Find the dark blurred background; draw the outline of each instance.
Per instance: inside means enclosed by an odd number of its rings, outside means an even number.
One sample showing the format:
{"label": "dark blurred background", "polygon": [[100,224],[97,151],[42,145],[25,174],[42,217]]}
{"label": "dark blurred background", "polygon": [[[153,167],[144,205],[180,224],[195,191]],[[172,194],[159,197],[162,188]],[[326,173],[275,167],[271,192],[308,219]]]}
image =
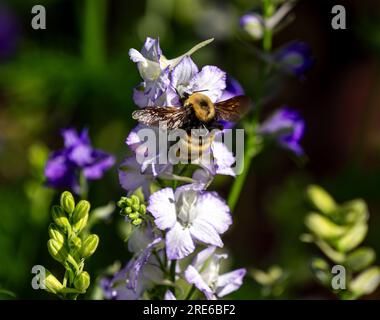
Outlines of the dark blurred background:
{"label": "dark blurred background", "polygon": [[[164,54],[170,58],[178,56],[203,39],[213,37],[216,41],[192,56],[198,65],[214,64],[225,70],[242,84],[247,94],[255,98],[258,60],[251,48],[253,44],[244,43],[239,26],[239,17],[257,5],[260,1],[248,0],[219,1],[205,0],[189,0],[103,1],[98,12],[87,1],[61,0],[0,0],[0,287],[15,292],[18,298],[47,298],[47,293],[31,290],[32,266],[40,263],[59,274],[59,267],[48,255],[46,248],[50,204],[57,199],[58,193],[43,187],[42,169],[49,150],[61,149],[60,129],[69,126],[88,127],[93,145],[116,155],[119,164],[128,151],[123,141],[134,124],[130,114],[135,108],[132,99],[132,88],[140,82],[136,67],[128,58],[128,49],[132,47],[139,50],[147,36],[159,37]],[[300,0],[294,11],[295,20],[274,37],[274,49],[294,40],[304,41],[311,47],[315,62],[303,80],[290,77],[280,77],[267,90],[268,100],[261,119],[284,104],[299,110],[306,122],[306,132],[302,144],[309,159],[302,164],[281,149],[268,148],[253,161],[250,173],[234,215],[234,225],[225,237],[234,265],[267,269],[270,265],[278,264],[290,274],[283,298],[332,298],[330,294],[314,281],[308,265],[309,259],[319,252],[312,246],[300,242],[299,237],[304,230],[303,220],[308,209],[303,194],[307,184],[314,183],[322,185],[340,202],[360,197],[367,201],[370,211],[369,234],[365,242],[380,254],[379,232],[380,228],[380,91],[380,3],[374,0],[347,0],[343,1]],[[116,212],[109,221],[96,225],[93,230],[100,235],[101,242],[96,254],[89,262],[90,272],[98,275],[116,260],[125,261],[129,257],[118,231],[121,219]],[[103,180],[91,183],[90,200],[93,206],[105,205],[111,200],[116,201],[123,193],[114,167]],[[33,30],[30,25],[32,17],[31,9],[34,4],[43,4],[47,12],[47,30]],[[347,30],[333,30],[331,26],[333,4],[343,4],[347,11]],[[260,299],[260,287],[248,278],[243,287],[232,297],[244,299]],[[218,180],[216,188],[226,197],[232,181],[227,178]],[[369,298],[380,298],[379,290]]]}

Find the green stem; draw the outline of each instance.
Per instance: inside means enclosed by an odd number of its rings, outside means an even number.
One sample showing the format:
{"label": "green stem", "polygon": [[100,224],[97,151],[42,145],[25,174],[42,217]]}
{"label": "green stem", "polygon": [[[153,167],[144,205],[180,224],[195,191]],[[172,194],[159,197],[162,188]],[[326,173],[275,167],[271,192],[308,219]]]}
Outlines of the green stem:
{"label": "green stem", "polygon": [[82,21],[82,55],[86,64],[91,67],[98,67],[103,65],[105,61],[105,32],[106,26],[107,4],[107,0],[84,0],[83,16]]}
{"label": "green stem", "polygon": [[[263,48],[264,52],[270,52],[272,47],[272,29],[266,27],[264,28],[263,41]],[[272,16],[274,8],[272,2],[272,0],[263,0],[263,16],[265,22],[267,20]]]}
{"label": "green stem", "polygon": [[[232,212],[235,208],[248,175],[252,160],[261,150],[260,144],[258,144],[256,133],[256,128],[258,124],[259,116],[259,112],[261,108],[261,97],[263,94],[265,80],[269,69],[264,66],[261,70],[260,75],[257,101],[256,110],[253,114],[251,120],[250,119],[251,129],[248,133],[248,139],[244,154],[244,166],[240,175],[238,175],[233,184],[228,199],[228,204]],[[271,29],[265,28],[262,45],[263,51],[269,53],[272,48],[272,43],[273,33]],[[269,18],[273,13],[273,6],[270,0],[263,0],[263,5],[264,19]]]}
{"label": "green stem", "polygon": [[87,200],[88,196],[88,182],[86,178],[83,173],[82,171],[79,178],[79,182],[80,186],[79,185],[80,191],[80,198],[83,200]]}
{"label": "green stem", "polygon": [[[171,280],[173,283],[173,284],[175,283],[176,267],[176,262],[177,262],[176,260],[172,260],[171,262],[170,269],[170,276]],[[175,296],[175,286],[173,286],[173,293]]]}
{"label": "green stem", "polygon": [[185,296],[185,300],[190,300],[196,290],[196,288],[194,284],[189,291],[186,297]]}
{"label": "green stem", "polygon": [[228,201],[229,208],[233,212],[240,197],[241,192],[244,186],[246,179],[248,175],[251,164],[253,157],[259,153],[259,149],[257,146],[256,135],[252,132],[248,137],[247,145],[245,149],[244,156],[244,166],[240,175],[237,176],[233,184],[229,194]]}

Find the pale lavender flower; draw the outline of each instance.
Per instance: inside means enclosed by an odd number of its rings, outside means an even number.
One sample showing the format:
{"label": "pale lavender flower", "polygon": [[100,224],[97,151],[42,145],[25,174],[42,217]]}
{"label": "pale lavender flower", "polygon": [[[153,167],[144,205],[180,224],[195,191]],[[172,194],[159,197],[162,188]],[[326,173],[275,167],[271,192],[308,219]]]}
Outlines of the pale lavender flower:
{"label": "pale lavender flower", "polygon": [[166,231],[166,252],[169,259],[172,260],[182,259],[192,253],[195,249],[195,241],[206,244],[222,247],[224,245],[219,235],[226,231],[231,224],[232,220],[228,206],[215,192],[202,192],[193,190],[187,186],[183,186],[174,191],[170,188],[161,189],[150,196],[147,210],[152,213],[155,219],[155,223],[158,228]]}
{"label": "pale lavender flower", "polygon": [[130,49],[129,54],[132,61],[136,63],[143,81],[134,91],[133,99],[136,104],[141,107],[165,105],[178,105],[177,95],[170,84],[169,75],[170,71],[181,61],[184,56],[189,56],[193,53],[212,41],[213,39],[207,40],[200,43],[178,58],[167,60],[163,54],[159,44],[159,40],[148,37],[145,42],[141,51],[140,52],[135,49]]}
{"label": "pale lavender flower", "polygon": [[185,271],[185,279],[191,284],[204,293],[207,299],[212,300],[223,297],[239,289],[242,284],[246,271],[246,270],[242,268],[220,275],[220,266],[222,259],[227,259],[227,254],[216,254],[214,245],[201,251],[194,259],[191,265],[188,266]]}
{"label": "pale lavender flower", "polygon": [[79,187],[79,177],[81,173],[87,180],[96,180],[102,178],[106,170],[113,166],[115,159],[113,156],[101,150],[94,149],[91,144],[86,128],[80,134],[74,129],[66,129],[61,132],[64,140],[64,149],[51,153],[45,168],[45,174],[47,185],[56,188],[68,188],[78,193],[80,192]]}
{"label": "pale lavender flower", "polygon": [[265,136],[269,136],[274,138],[282,147],[287,149],[293,152],[299,157],[305,153],[300,145],[300,141],[303,137],[305,126],[305,122],[296,111],[290,109],[285,107],[278,110],[271,116],[261,125],[259,129],[259,133]]}
{"label": "pale lavender flower", "polygon": [[151,255],[154,248],[163,240],[160,238],[156,238],[130,260],[124,268],[116,273],[112,278],[103,278],[101,281],[101,286],[104,295],[107,299],[122,300],[135,300],[140,299],[145,291],[151,288],[163,278],[163,274],[155,257]]}
{"label": "pale lavender flower", "polygon": [[[156,146],[157,153],[152,156],[152,158],[146,158],[141,164],[137,160],[138,154],[144,154],[148,151],[141,145],[145,142],[140,139],[137,131],[148,128],[142,125],[138,125],[133,129],[132,129],[126,140],[127,145],[135,154],[125,159],[119,168],[119,181],[122,187],[129,192],[127,194],[131,194],[136,190],[141,187],[145,197],[148,198],[150,194],[150,186],[158,177],[163,178],[171,178],[173,167],[170,163],[164,164],[160,164],[159,161],[160,152],[167,152],[167,150]],[[159,130],[154,130],[157,135]]]}

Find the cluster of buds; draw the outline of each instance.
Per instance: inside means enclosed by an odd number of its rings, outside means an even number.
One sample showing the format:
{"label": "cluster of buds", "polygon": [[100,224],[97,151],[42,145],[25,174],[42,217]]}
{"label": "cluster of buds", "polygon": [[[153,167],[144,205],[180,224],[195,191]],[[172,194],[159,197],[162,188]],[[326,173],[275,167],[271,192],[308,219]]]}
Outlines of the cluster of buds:
{"label": "cluster of buds", "polygon": [[333,288],[335,293],[342,298],[356,299],[363,295],[370,294],[376,289],[380,282],[380,268],[375,266],[371,266],[375,260],[376,255],[373,249],[368,247],[359,247],[366,237],[368,229],[368,211],[366,203],[360,199],[353,200],[342,204],[337,204],[331,196],[324,190],[317,186],[309,186],[307,193],[308,197],[315,210],[307,214],[305,221],[309,233],[302,236],[302,241],[315,243],[324,254],[334,265],[330,265],[325,259],[319,258],[313,259],[311,264],[313,272],[319,281],[326,286],[331,287],[333,275],[332,274],[333,267],[336,265],[342,266],[346,272],[346,282],[343,291]]}
{"label": "cluster of buds", "polygon": [[143,221],[146,217],[146,205],[142,204],[138,196],[134,195],[133,194],[130,198],[126,197],[123,197],[118,201],[117,205],[121,208],[120,210],[120,214],[128,218],[134,226],[139,226]]}
{"label": "cluster of buds", "polygon": [[88,234],[86,228],[89,216],[90,204],[87,200],[80,200],[76,205],[73,196],[70,192],[66,191],[62,193],[60,200],[60,205],[56,205],[52,207],[51,212],[53,221],[50,225],[48,230],[50,238],[47,243],[48,250],[51,256],[57,261],[64,266],[66,272],[62,283],[47,270],[44,283],[46,290],[63,298],[76,298],[78,294],[85,293],[90,284],[90,275],[84,270],[84,263],[86,259],[93,255],[97,248],[99,241],[99,237],[95,234]]}

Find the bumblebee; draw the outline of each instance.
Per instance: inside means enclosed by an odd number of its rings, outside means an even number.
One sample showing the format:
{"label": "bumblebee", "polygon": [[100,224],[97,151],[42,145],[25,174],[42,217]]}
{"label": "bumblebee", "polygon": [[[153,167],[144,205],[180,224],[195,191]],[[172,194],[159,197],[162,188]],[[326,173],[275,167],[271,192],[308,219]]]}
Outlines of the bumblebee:
{"label": "bumblebee", "polygon": [[[245,96],[237,96],[221,102],[213,103],[208,96],[199,92],[197,92],[185,97],[182,102],[182,106],[171,106],[147,107],[140,110],[137,110],[132,113],[132,118],[143,124],[150,126],[158,126],[164,122],[168,130],[182,129],[187,132],[187,138],[181,139],[180,143],[186,146],[191,154],[196,153],[201,154],[209,148],[214,138],[214,134],[210,131],[214,129],[223,129],[222,121],[237,122],[248,110],[251,103],[249,98]],[[191,135],[191,129],[205,129],[210,133],[200,139],[200,135],[195,137]]]}
{"label": "bumblebee", "polygon": [[237,96],[227,100],[219,102],[214,104],[207,95],[198,92],[192,94],[185,98],[182,106],[175,106],[147,107],[140,110],[137,110],[132,113],[132,118],[148,126],[159,126],[160,122],[165,122],[168,130],[179,129],[185,129],[188,133],[192,129],[196,129],[205,128],[210,130],[216,128],[221,128],[220,121],[226,121],[237,122],[244,113],[248,110],[250,103],[250,99],[245,96]]}

